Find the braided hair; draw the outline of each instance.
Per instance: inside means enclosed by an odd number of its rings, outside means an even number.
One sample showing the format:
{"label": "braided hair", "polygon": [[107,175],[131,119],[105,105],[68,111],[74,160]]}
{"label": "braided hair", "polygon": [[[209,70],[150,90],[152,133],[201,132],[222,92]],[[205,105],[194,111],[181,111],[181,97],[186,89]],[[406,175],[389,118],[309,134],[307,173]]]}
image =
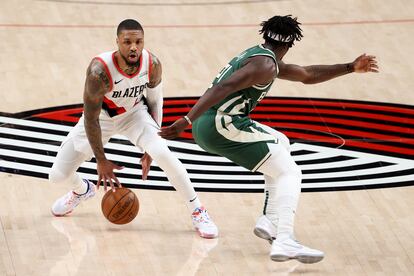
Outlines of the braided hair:
{"label": "braided hair", "polygon": [[302,24],[297,21],[297,17],[293,18],[292,15],[288,15],[284,16],[275,16],[261,23],[262,29],[258,32],[263,35],[264,40],[272,45],[277,48],[277,47],[288,46],[289,48],[293,46],[295,41],[300,41],[303,36],[302,34],[302,30],[299,25]]}

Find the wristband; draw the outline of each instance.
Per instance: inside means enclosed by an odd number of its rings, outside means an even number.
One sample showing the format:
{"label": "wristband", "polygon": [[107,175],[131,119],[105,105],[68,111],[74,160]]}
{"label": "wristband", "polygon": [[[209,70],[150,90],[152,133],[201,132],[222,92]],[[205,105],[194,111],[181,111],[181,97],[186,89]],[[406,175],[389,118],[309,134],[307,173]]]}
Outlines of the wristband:
{"label": "wristband", "polygon": [[346,69],[348,73],[350,73],[354,72],[353,68],[352,68],[350,63],[349,62],[346,66]]}
{"label": "wristband", "polygon": [[186,114],[185,116],[182,117],[188,122],[189,126],[190,124],[191,126],[192,122]]}

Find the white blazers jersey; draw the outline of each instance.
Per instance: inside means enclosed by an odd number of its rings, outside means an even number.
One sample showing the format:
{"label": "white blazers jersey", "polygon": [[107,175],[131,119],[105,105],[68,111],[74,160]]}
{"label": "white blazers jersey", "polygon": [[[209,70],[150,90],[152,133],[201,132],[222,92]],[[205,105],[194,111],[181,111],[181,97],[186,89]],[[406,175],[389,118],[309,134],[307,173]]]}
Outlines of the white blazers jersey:
{"label": "white blazers jersey", "polygon": [[142,100],[143,94],[147,87],[149,82],[149,77],[151,73],[152,64],[151,55],[147,50],[143,49],[142,53],[139,59],[140,63],[140,67],[135,74],[129,75],[123,72],[118,65],[115,56],[116,51],[106,52],[95,57],[95,59],[99,61],[103,64],[110,83],[110,91],[105,94],[102,107],[107,113],[111,117],[117,116],[130,110],[137,106],[142,105]]}

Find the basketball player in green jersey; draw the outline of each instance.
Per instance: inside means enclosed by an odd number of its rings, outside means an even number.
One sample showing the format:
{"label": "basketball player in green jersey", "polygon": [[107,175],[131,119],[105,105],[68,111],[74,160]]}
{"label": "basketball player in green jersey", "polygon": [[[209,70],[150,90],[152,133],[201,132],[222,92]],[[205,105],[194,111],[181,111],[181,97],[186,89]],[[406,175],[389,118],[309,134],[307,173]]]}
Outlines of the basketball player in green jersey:
{"label": "basketball player in green jersey", "polygon": [[304,263],[314,263],[323,259],[325,253],[302,245],[293,238],[294,217],[301,189],[301,170],[290,155],[289,140],[284,134],[250,119],[249,114],[264,97],[270,89],[276,78],[311,84],[323,82],[350,73],[379,72],[375,57],[363,54],[350,63],[330,65],[301,66],[283,63],[282,59],[292,46],[303,37],[299,22],[290,16],[275,16],[262,23],[260,32],[263,36],[265,42],[244,51],[229,62],[216,77],[212,85],[197,102],[188,114],[170,126],[162,129],[159,134],[164,138],[174,139],[191,123],[194,138],[198,145],[208,152],[223,156],[250,170],[263,173],[265,180],[265,200],[264,213],[257,221],[254,232],[257,236],[272,241],[270,256],[273,261],[285,261],[293,258]]}

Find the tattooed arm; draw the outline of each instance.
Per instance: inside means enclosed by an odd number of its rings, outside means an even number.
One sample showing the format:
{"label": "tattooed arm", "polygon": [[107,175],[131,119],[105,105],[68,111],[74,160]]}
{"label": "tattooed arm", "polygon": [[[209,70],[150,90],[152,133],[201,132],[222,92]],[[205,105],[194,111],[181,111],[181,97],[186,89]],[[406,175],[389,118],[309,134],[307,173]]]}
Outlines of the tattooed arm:
{"label": "tattooed arm", "polygon": [[152,67],[151,74],[149,77],[149,82],[147,90],[147,100],[149,107],[149,112],[158,125],[161,126],[162,120],[162,113],[163,115],[162,109],[163,105],[162,84],[161,82],[162,78],[162,68],[161,64],[159,60],[155,55],[151,54],[152,60]]}
{"label": "tattooed arm", "polygon": [[278,61],[279,71],[278,78],[293,81],[297,81],[301,82],[305,84],[313,84],[323,82],[349,73],[356,72],[360,73],[371,72],[378,72],[378,66],[376,61],[375,56],[367,55],[363,54],[350,63],[343,64],[327,65],[322,65],[302,66],[291,64],[286,64],[281,61]]}
{"label": "tattooed arm", "polygon": [[[152,66],[151,75],[149,75],[149,81],[146,96],[150,114],[156,123],[161,127],[163,113],[162,109],[163,105],[162,84],[161,82],[162,78],[162,68],[161,64],[159,60],[155,55],[151,54],[152,62]],[[142,179],[146,180],[149,172],[152,159],[148,153],[144,153],[143,157],[141,158],[142,170]]]}
{"label": "tattooed arm", "polygon": [[89,66],[87,72],[83,100],[84,98],[84,114],[85,130],[90,144],[97,161],[98,180],[97,184],[97,188],[99,188],[100,182],[104,181],[104,189],[106,190],[108,181],[112,189],[114,189],[114,180],[120,187],[121,185],[112,170],[122,168],[107,160],[104,152],[101,129],[99,121],[99,116],[102,106],[103,99],[106,92],[109,91],[111,85],[102,64],[98,60],[93,60]]}
{"label": "tattooed arm", "polygon": [[106,160],[102,142],[101,130],[99,122],[99,116],[102,106],[104,94],[109,90],[110,84],[102,65],[99,61],[93,60],[89,66],[87,72],[83,100],[84,98],[84,108],[85,128],[89,142],[91,146],[97,161],[101,161]]}

